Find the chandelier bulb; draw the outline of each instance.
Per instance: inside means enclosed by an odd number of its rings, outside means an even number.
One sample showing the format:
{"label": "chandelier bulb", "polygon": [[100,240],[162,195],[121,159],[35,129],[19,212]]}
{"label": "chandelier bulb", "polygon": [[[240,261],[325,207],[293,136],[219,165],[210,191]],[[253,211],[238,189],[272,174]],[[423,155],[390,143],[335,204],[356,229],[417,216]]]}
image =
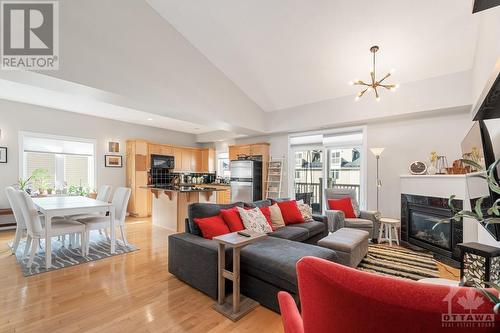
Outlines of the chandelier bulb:
{"label": "chandelier bulb", "polygon": [[360,98],[359,96],[356,96],[354,100],[356,102],[358,102]]}
{"label": "chandelier bulb", "polygon": [[380,97],[376,97],[376,101],[379,102],[380,102]]}
{"label": "chandelier bulb", "polygon": [[391,75],[392,74],[397,70],[394,68],[392,68],[390,71]]}
{"label": "chandelier bulb", "polygon": [[354,82],[353,81],[349,81],[348,84],[350,85],[354,85]]}

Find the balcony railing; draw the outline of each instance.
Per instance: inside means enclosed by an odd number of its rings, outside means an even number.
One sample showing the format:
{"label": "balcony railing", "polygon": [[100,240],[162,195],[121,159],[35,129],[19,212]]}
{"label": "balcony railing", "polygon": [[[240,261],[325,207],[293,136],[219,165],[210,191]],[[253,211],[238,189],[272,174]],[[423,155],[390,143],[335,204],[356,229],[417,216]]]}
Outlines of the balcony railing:
{"label": "balcony railing", "polygon": [[[323,189],[322,178],[319,183],[312,183],[296,182],[294,188],[296,197],[300,200],[302,198],[310,204],[312,208],[314,213],[321,213],[323,205]],[[356,192],[356,196],[358,203],[360,199],[360,185],[350,184],[334,184],[332,188],[354,189]]]}

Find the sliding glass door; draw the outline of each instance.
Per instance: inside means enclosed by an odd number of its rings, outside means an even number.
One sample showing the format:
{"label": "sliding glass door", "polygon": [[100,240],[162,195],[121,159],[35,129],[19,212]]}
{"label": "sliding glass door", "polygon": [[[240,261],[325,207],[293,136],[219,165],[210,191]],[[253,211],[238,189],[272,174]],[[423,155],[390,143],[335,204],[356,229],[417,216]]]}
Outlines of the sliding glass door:
{"label": "sliding glass door", "polygon": [[317,148],[307,149],[299,149],[294,151],[295,162],[294,167],[294,182],[295,198],[311,205],[314,213],[321,213],[322,209],[324,162],[323,164],[323,150],[322,146]]}
{"label": "sliding glass door", "polygon": [[354,189],[356,192],[358,202],[360,202],[361,169],[361,146],[354,146],[356,147],[334,148],[327,149],[328,154],[327,179],[326,188],[347,188]]}
{"label": "sliding glass door", "polygon": [[290,172],[292,172],[293,186],[293,191],[290,195],[311,205],[314,213],[322,213],[326,206],[324,198],[324,190],[328,188],[347,188],[355,190],[358,202],[364,207],[364,191],[362,187],[365,171],[364,154],[365,150],[363,141],[364,129],[341,132],[332,131],[327,133],[310,134],[301,136],[291,136],[289,140],[292,155],[290,157]]}

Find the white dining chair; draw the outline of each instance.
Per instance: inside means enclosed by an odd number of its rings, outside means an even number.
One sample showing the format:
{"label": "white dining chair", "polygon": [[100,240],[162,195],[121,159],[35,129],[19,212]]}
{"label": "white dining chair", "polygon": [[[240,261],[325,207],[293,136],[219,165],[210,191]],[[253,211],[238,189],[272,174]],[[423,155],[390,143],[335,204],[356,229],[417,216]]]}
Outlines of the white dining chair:
{"label": "white dining chair", "polygon": [[51,225],[50,232],[46,240],[44,227],[42,224],[41,219],[31,197],[24,191],[16,190],[15,194],[22,212],[30,244],[27,243],[26,249],[30,249],[30,256],[27,264],[28,268],[32,266],[41,239],[45,239],[45,243],[46,242],[50,242],[52,237],[76,233],[81,234],[82,240],[82,254],[87,243],[85,236],[85,226],[77,221],[61,219]]}
{"label": "white dining chair", "polygon": [[[96,200],[105,202],[109,202],[111,196],[111,192],[112,188],[110,185],[101,185],[98,190]],[[66,216],[66,218],[74,220],[83,219],[83,218],[101,216],[105,216],[106,213],[90,213],[86,214],[79,214]],[[78,241],[75,236],[76,235],[70,235],[70,244],[74,243],[78,243]],[[106,228],[98,230],[100,234],[104,233],[107,238],[108,238],[107,228]]]}
{"label": "white dining chair", "polygon": [[[15,254],[19,246],[21,240],[26,233],[26,225],[21,208],[18,198],[15,194],[17,190],[11,186],[5,187],[5,191],[8,201],[13,212],[14,218],[16,222],[16,230],[14,239],[12,243],[12,253]],[[23,257],[26,256],[29,249],[29,245],[31,242],[31,238],[28,234],[28,237],[25,248],[23,252]],[[56,223],[64,219],[61,217],[53,217],[52,223]],[[42,225],[43,223],[43,215],[42,218]]]}
{"label": "white dining chair", "polygon": [[[114,225],[120,227],[121,237],[123,242],[126,247],[127,243],[125,226],[125,222],[127,207],[131,192],[131,188],[120,187],[116,189],[116,190],[113,196],[112,202],[115,212],[115,221]],[[85,225],[86,239],[89,240],[86,245],[87,245],[85,253],[88,255],[90,239],[90,230],[98,230],[102,229],[109,228],[110,224],[110,218],[106,216],[96,216],[94,217],[88,217],[76,220]]]}
{"label": "white dining chair", "polygon": [[[112,187],[108,185],[102,185],[99,189],[97,195],[96,200],[105,202],[109,202],[111,195],[111,191]],[[76,220],[88,217],[102,216],[106,214],[104,213],[96,213],[94,214],[79,214],[66,216],[66,218]]]}

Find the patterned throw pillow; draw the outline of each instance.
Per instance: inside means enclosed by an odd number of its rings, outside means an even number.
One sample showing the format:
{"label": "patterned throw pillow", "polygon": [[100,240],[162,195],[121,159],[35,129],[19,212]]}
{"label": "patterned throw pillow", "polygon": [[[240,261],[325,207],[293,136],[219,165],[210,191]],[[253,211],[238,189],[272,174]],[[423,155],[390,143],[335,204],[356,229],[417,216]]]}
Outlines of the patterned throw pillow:
{"label": "patterned throw pillow", "polygon": [[313,221],[312,212],[312,208],[308,205],[303,202],[303,200],[298,200],[297,203],[299,210],[301,213],[305,221],[305,222],[309,222]]}
{"label": "patterned throw pillow", "polygon": [[247,229],[256,232],[261,233],[265,233],[272,232],[271,226],[268,223],[266,218],[262,212],[259,208],[248,209],[244,209],[240,207],[237,207],[246,230]]}

